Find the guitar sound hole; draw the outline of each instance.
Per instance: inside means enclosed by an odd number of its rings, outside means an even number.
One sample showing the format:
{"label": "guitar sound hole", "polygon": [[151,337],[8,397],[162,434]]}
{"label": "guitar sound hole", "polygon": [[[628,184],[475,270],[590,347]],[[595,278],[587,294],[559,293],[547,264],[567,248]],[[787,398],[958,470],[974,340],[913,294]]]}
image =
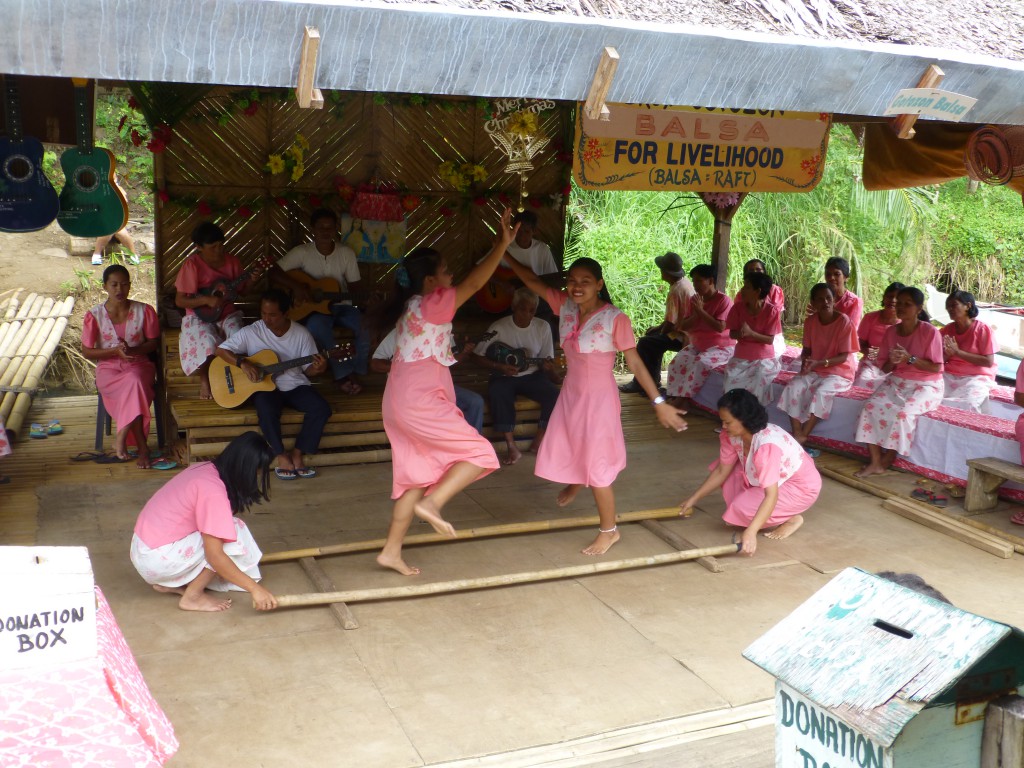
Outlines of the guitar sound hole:
{"label": "guitar sound hole", "polygon": [[5,164],[4,170],[6,175],[13,181],[18,182],[22,182],[27,180],[33,176],[33,165],[27,158],[19,155],[16,155],[9,158]]}
{"label": "guitar sound hole", "polygon": [[75,178],[76,186],[83,191],[91,191],[97,188],[98,184],[98,179],[96,173],[90,168],[82,168],[78,170]]}

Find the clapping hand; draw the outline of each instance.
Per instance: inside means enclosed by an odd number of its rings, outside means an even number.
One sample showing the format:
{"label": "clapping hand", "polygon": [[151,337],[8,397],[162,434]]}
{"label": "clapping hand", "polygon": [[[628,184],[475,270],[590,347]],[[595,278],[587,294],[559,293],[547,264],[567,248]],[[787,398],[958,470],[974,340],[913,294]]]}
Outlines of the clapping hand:
{"label": "clapping hand", "polygon": [[948,357],[956,356],[960,351],[956,339],[950,336],[945,336],[943,339],[943,352]]}
{"label": "clapping hand", "polygon": [[910,356],[906,349],[900,345],[896,345],[889,353],[889,362],[894,365],[898,365],[908,360]]}

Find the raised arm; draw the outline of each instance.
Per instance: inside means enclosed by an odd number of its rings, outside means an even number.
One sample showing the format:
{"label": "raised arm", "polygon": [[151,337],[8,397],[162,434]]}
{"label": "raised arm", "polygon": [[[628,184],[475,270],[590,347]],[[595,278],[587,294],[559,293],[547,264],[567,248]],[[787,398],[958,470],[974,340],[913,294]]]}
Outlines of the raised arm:
{"label": "raised arm", "polygon": [[456,298],[455,303],[456,309],[463,304],[483,287],[491,277],[505,253],[509,244],[514,240],[520,224],[510,225],[512,215],[510,209],[506,208],[502,215],[500,224],[495,236],[493,247],[486,257],[473,268],[463,281],[456,286]]}
{"label": "raised arm", "polygon": [[549,286],[538,276],[534,273],[532,269],[522,264],[509,254],[505,261],[516,275],[524,284],[528,288],[542,298],[546,297]]}

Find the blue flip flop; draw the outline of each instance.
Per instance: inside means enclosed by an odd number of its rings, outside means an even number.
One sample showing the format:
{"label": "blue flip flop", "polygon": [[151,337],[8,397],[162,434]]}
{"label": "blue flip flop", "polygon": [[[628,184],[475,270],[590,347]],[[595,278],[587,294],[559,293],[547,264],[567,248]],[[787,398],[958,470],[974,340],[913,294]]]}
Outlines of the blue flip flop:
{"label": "blue flip flop", "polygon": [[60,423],[58,419],[52,419],[48,424],[46,428],[47,434],[51,436],[56,435],[62,434],[64,430]]}
{"label": "blue flip flop", "polygon": [[286,481],[290,481],[297,480],[299,476],[294,469],[284,469],[279,467],[274,470],[276,476],[280,479]]}
{"label": "blue flip flop", "polygon": [[151,463],[149,468],[157,470],[170,470],[175,468],[179,465],[175,461],[161,458]]}
{"label": "blue flip flop", "polygon": [[306,479],[310,479],[316,477],[317,473],[317,469],[310,467],[304,467],[302,468],[298,468],[294,470],[295,474],[300,478]]}

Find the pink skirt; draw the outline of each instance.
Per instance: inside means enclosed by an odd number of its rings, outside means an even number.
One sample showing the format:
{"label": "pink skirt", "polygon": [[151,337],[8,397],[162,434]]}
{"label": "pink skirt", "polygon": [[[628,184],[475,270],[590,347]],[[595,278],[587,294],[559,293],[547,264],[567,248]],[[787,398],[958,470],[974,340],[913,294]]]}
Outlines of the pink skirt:
{"label": "pink skirt", "polygon": [[10,442],[5,428],[3,419],[0,417],[0,457],[8,455],[12,453]]}
{"label": "pink skirt", "polygon": [[[803,461],[798,471],[779,486],[777,502],[771,516],[761,528],[765,529],[776,527],[793,517],[807,511],[817,499],[821,488],[821,478],[813,460],[808,456]],[[745,528],[752,522],[765,496],[764,488],[747,485],[742,469],[737,462],[721,489],[727,507],[722,519],[728,524]],[[711,468],[718,466],[716,461]]]}
{"label": "pink skirt", "polygon": [[449,369],[431,358],[413,363],[394,361],[386,386],[382,405],[384,426],[392,449],[393,480],[392,499],[398,499],[409,489],[426,488],[428,494],[451,467],[460,462],[466,461],[484,469],[486,475],[500,467],[493,445],[469,425],[455,403],[454,389]]}
{"label": "pink skirt", "polygon": [[812,414],[820,419],[829,419],[834,399],[837,395],[850,389],[853,383],[844,377],[831,375],[825,376],[810,373],[795,376],[784,389],[778,402],[779,409],[803,424]]}
{"label": "pink skirt", "polygon": [[115,358],[98,362],[96,373],[96,384],[103,401],[104,407],[116,426],[119,433],[127,428],[137,418],[142,417],[143,432],[148,437],[151,418],[151,407],[154,398],[155,366],[147,359],[135,362]]}

